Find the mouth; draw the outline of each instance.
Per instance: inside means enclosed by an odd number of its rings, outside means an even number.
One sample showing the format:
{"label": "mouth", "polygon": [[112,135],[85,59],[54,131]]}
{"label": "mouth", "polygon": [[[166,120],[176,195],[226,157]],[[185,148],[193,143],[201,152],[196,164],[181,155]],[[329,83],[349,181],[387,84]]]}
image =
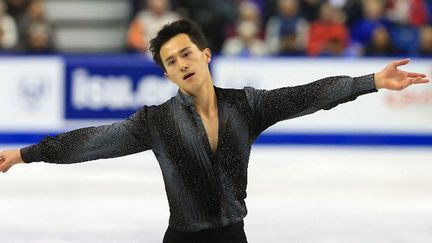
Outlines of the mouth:
{"label": "mouth", "polygon": [[188,79],[194,75],[196,74],[194,73],[189,73],[183,76],[183,80],[187,80]]}

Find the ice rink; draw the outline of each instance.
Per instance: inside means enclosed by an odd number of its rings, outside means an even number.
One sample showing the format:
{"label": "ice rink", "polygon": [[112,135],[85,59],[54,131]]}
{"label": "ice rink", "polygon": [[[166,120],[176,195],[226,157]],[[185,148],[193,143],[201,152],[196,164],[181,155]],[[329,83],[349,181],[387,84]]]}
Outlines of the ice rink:
{"label": "ice rink", "polygon": [[[249,168],[249,181],[247,202],[249,213],[245,220],[245,228],[249,242],[257,243],[432,243],[432,148],[382,147],[335,147],[283,146],[277,147],[255,146],[252,152]],[[117,159],[102,160],[72,165],[53,165],[41,163],[15,166],[7,174],[0,174],[0,242],[56,242],[103,243],[120,242],[161,242],[168,220],[168,207],[161,175],[157,162],[150,151]]]}

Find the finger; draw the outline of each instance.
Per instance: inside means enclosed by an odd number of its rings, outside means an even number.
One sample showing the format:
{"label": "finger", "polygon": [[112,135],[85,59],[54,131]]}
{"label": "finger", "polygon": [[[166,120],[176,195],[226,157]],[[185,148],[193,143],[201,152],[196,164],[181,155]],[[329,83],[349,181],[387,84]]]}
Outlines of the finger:
{"label": "finger", "polygon": [[5,173],[13,166],[10,166],[6,167],[3,171],[3,173]]}
{"label": "finger", "polygon": [[410,59],[406,58],[408,59],[403,59],[395,61],[394,60],[391,64],[395,67],[402,66],[400,65],[405,65],[410,62]]}
{"label": "finger", "polygon": [[418,84],[425,83],[429,83],[429,79],[419,78],[417,78],[413,80],[412,79],[411,84]]}
{"label": "finger", "polygon": [[407,74],[409,78],[415,78],[420,77],[425,78],[426,76],[426,74],[419,73],[409,72]]}
{"label": "finger", "polygon": [[418,84],[427,83],[430,81],[427,79],[423,79],[419,77],[417,78],[412,78],[408,79],[403,82],[400,83],[399,88],[400,89],[404,89],[409,86],[413,84]]}
{"label": "finger", "polygon": [[9,161],[5,159],[6,160],[0,161],[0,171],[2,171],[7,167],[9,166]]}

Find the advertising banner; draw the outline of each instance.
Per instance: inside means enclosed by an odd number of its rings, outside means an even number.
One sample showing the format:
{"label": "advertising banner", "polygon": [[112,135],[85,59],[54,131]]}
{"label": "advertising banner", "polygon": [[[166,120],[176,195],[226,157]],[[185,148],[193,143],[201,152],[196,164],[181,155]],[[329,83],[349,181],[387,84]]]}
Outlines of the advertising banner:
{"label": "advertising banner", "polygon": [[115,119],[124,118],[130,115],[140,107],[144,105],[152,105],[161,104],[176,94],[177,88],[173,83],[164,78],[162,69],[146,57],[142,56],[117,56],[114,58],[99,56],[98,57],[78,58],[68,57],[64,60],[66,64],[65,79],[66,84],[65,119]]}
{"label": "advertising banner", "polygon": [[[99,125],[126,118],[142,106],[161,104],[177,94],[178,87],[165,78],[162,69],[146,56],[136,55],[78,55],[76,56],[47,56],[43,57],[15,56],[5,56],[0,59],[0,70],[2,77],[0,84],[0,109],[2,113],[0,120],[0,143],[35,143],[48,134],[54,134],[85,126]],[[354,101],[340,105],[328,111],[319,111],[313,114],[278,123],[268,129],[258,138],[257,143],[272,144],[361,145],[401,145],[428,146],[432,145],[432,83],[410,87],[402,92],[382,90],[359,97]],[[291,58],[229,58],[219,57],[212,60],[211,67],[214,82],[216,86],[228,88],[240,88],[251,86],[260,89],[271,89],[305,84],[328,76],[347,75],[354,77],[373,73],[382,69],[391,60],[385,59]],[[412,59],[410,64],[400,68],[412,71],[426,73],[429,79],[432,77],[432,62],[427,59]]]}
{"label": "advertising banner", "polygon": [[0,57],[0,71],[1,75],[0,86],[0,109],[1,113],[0,124],[0,132],[22,131],[29,130],[35,131],[40,130],[49,130],[50,131],[60,129],[63,123],[63,106],[64,102],[63,91],[63,72],[64,68],[62,59],[57,57]]}
{"label": "advertising banner", "polygon": [[[319,111],[314,114],[279,123],[269,129],[268,132],[311,133],[357,133],[424,134],[432,134],[432,83],[412,86],[401,92],[384,90],[359,97],[354,101],[339,106],[329,111]],[[282,59],[252,59],[218,58],[213,65],[214,80],[218,86],[240,88],[246,86],[250,86],[261,89],[268,89],[305,84],[328,76],[347,75],[355,77],[377,72],[392,60],[386,59],[333,59],[329,58],[321,59],[304,58]],[[400,68],[412,71],[426,73],[431,80],[432,75],[432,61],[425,59],[413,59],[408,65]]]}

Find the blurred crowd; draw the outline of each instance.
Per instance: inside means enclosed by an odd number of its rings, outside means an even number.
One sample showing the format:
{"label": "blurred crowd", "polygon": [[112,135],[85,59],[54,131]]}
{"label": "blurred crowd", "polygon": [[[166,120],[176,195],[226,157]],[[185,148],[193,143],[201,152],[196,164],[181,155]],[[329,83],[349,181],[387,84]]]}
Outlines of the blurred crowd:
{"label": "blurred crowd", "polygon": [[[126,51],[148,54],[149,42],[163,25],[181,18],[188,18],[196,21],[203,27],[213,53],[234,56],[390,56],[432,57],[432,0],[130,0],[132,7],[130,20],[126,25]],[[0,49],[4,52],[49,53],[54,51],[53,28],[46,17],[46,2],[42,0],[0,0]]]}
{"label": "blurred crowd", "polygon": [[165,23],[181,18],[190,18],[200,23],[209,39],[211,48],[213,52],[234,56],[387,56],[411,56],[432,57],[432,0],[216,0],[147,0],[136,1],[135,5],[138,10],[134,15],[128,31],[128,44],[131,50],[145,53],[148,49],[148,42]]}
{"label": "blurred crowd", "polygon": [[37,53],[50,53],[53,49],[53,45],[51,36],[51,27],[45,16],[45,2],[42,0],[0,0],[0,48],[4,53],[9,51],[14,52]]}

